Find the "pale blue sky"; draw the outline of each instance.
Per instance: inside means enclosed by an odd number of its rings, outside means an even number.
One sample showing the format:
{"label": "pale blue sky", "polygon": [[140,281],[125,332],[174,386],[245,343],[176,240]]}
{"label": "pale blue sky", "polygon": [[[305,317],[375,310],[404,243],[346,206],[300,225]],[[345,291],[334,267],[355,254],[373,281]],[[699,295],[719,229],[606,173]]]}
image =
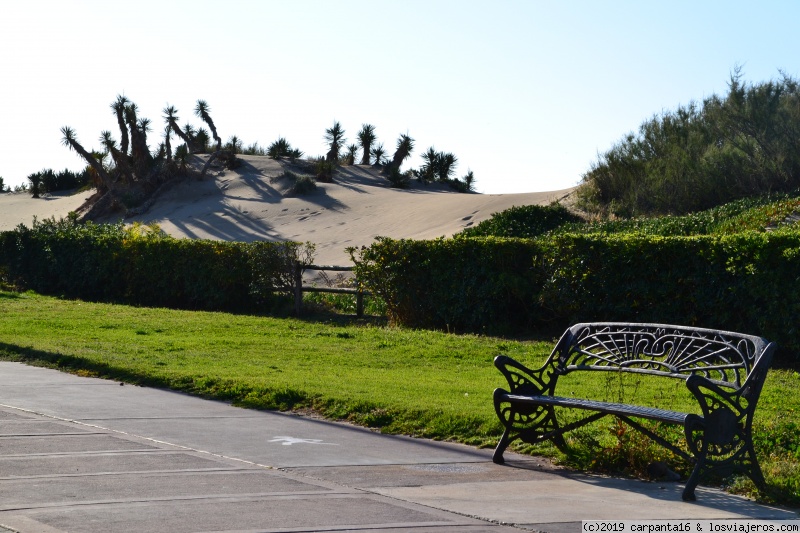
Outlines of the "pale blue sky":
{"label": "pale blue sky", "polygon": [[98,147],[102,129],[120,137],[109,104],[124,92],[154,124],[151,147],[163,125],[161,110],[168,104],[178,107],[181,123],[203,124],[191,113],[198,98],[206,100],[223,141],[232,135],[265,146],[281,136],[310,156],[325,154],[324,131],[338,119],[352,143],[362,123],[375,124],[379,140],[392,153],[399,133],[407,133],[417,141],[414,156],[404,168],[420,165],[419,154],[431,146],[459,157],[458,177],[473,169],[480,193],[505,193],[555,190],[576,185],[598,155],[654,114],[715,94],[725,94],[731,69],[741,64],[746,81],[757,82],[779,77],[779,70],[800,78],[800,1],[490,1],[203,1],[28,1],[3,4],[0,14],[0,174],[9,186],[23,182],[28,174],[44,168],[81,169],[84,162],[60,144],[60,127],[70,125],[85,148]]}

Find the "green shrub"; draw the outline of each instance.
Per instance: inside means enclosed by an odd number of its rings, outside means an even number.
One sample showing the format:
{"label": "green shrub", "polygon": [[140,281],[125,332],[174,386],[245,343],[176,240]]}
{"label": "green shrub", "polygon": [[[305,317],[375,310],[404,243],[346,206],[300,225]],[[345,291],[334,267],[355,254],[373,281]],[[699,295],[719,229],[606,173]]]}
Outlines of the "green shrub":
{"label": "green shrub", "polygon": [[95,301],[124,302],[139,305],[192,309],[248,311],[274,302],[276,293],[289,292],[296,259],[307,262],[314,249],[295,243],[278,243],[262,242],[246,243],[176,239],[167,236],[155,228],[144,229],[140,226],[126,228],[121,225],[78,224],[73,220],[35,222],[32,230],[20,225],[15,231],[0,233],[0,272],[8,284],[41,293]]}
{"label": "green shrub", "polygon": [[412,327],[426,327],[460,332],[471,331],[509,332],[530,326],[535,313],[533,295],[543,282],[531,268],[531,258],[536,254],[537,244],[533,241],[488,238],[484,239],[440,239],[428,241],[398,240],[379,238],[371,247],[350,250],[357,278],[370,291],[380,296],[386,303],[389,318],[395,322]]}
{"label": "green shrub", "polygon": [[800,83],[785,74],[780,80],[753,84],[744,83],[738,70],[730,78],[728,94],[723,97],[712,95],[700,104],[694,103],[665,112],[642,123],[637,134],[629,134],[601,156],[585,175],[578,192],[584,209],[626,217],[662,214],[683,214],[705,209],[741,198],[773,191],[790,191],[800,186],[800,152],[797,133],[800,123]]}
{"label": "green shrub", "polygon": [[535,205],[515,206],[499,213],[495,213],[488,219],[481,222],[477,225],[463,230],[460,235],[471,237],[487,236],[529,238],[538,236],[570,222],[576,223],[581,219],[559,204],[553,204],[546,206]]}
{"label": "green shrub", "polygon": [[717,236],[669,237],[638,235],[593,235],[559,234],[537,239],[461,238],[420,241],[381,239],[369,247],[351,251],[358,276],[367,289],[378,294],[386,301],[390,319],[401,325],[478,332],[555,332],[581,321],[625,321],[675,323],[757,334],[780,343],[779,359],[784,365],[800,364],[800,275],[796,266],[800,256],[800,233],[784,230],[770,233],[747,233]]}

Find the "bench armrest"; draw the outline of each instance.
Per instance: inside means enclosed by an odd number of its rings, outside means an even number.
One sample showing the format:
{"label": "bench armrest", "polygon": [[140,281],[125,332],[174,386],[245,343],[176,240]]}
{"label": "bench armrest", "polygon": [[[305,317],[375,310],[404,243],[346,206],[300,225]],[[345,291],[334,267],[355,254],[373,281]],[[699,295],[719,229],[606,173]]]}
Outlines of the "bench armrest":
{"label": "bench armrest", "polygon": [[498,355],[494,360],[494,364],[505,377],[508,382],[511,394],[529,395],[552,394],[554,389],[556,380],[553,374],[553,370],[546,365],[542,368],[535,370],[529,368],[509,357],[504,355]]}
{"label": "bench armrest", "polygon": [[706,417],[716,410],[722,408],[726,408],[732,411],[738,418],[750,410],[746,401],[742,399],[739,390],[731,390],[720,386],[703,376],[697,374],[689,376],[686,380],[686,386],[698,401],[703,413],[704,417]]}

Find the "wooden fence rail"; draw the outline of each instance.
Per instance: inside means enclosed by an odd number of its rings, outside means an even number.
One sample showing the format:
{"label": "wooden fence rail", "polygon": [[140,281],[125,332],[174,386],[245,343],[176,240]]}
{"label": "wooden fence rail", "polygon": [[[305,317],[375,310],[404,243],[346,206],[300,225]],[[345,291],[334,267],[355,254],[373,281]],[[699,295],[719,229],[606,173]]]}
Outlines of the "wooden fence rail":
{"label": "wooden fence rail", "polygon": [[307,265],[299,263],[295,263],[294,282],[295,312],[297,316],[301,316],[302,308],[303,292],[310,292],[328,293],[339,294],[352,294],[356,295],[356,313],[358,317],[362,317],[364,313],[364,295],[368,296],[371,294],[359,288],[323,287],[303,286],[302,274],[304,270],[348,272],[353,271],[353,267],[325,265]]}

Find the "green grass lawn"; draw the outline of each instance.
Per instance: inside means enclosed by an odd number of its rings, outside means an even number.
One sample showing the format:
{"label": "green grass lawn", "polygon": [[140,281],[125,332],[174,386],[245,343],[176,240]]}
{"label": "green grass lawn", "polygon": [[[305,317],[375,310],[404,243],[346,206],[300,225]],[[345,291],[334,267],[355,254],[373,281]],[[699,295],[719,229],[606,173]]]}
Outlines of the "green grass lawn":
{"label": "green grass lawn", "polygon": [[[480,446],[494,446],[501,432],[491,401],[492,390],[505,382],[492,363],[493,356],[503,352],[535,368],[549,354],[554,342],[524,341],[379,326],[336,318],[300,320],[218,313],[181,311],[91,303],[0,291],[0,357],[52,366],[79,373],[180,390],[229,401],[242,406],[272,409],[312,409],[330,418],[344,419],[390,432],[457,441]],[[756,416],[757,447],[773,501],[800,504],[800,398],[800,375],[791,371],[771,369]],[[638,474],[649,459],[676,460],[610,419],[573,433],[570,439],[571,452],[565,456],[547,444],[516,449],[547,455],[577,468]],[[559,382],[559,393],[613,400],[632,400],[680,410],[697,410],[681,381],[661,379],[652,383],[615,376]],[[739,492],[751,491],[748,481],[735,480],[732,487]],[[682,431],[667,427],[658,430],[679,440]]]}

